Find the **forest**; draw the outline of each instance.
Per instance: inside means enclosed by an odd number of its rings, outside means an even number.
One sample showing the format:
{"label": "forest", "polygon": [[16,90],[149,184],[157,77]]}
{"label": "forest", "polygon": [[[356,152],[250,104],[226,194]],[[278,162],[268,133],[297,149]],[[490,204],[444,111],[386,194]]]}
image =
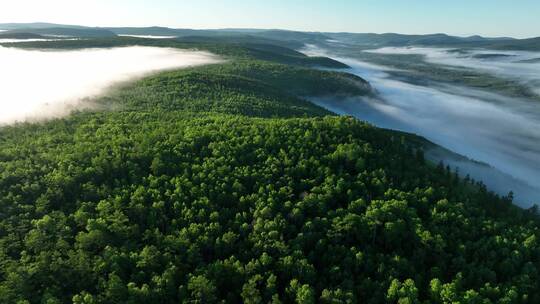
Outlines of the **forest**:
{"label": "forest", "polygon": [[443,165],[427,162],[422,151],[402,133],[381,129],[350,117],[340,117],[305,100],[301,96],[373,94],[370,85],[357,75],[312,69],[322,63],[341,66],[330,59],[302,56],[282,46],[241,43],[161,41],[120,38],[77,41],[37,42],[26,45],[67,48],[149,44],[209,50],[227,57],[226,63],[156,74],[118,87],[95,101],[97,109],[76,112],[67,117],[36,123],[20,123],[0,128],[0,303],[400,303],[540,303],[540,234],[537,210],[524,210],[512,205],[512,192],[503,198],[488,191],[484,185]]}
{"label": "forest", "polygon": [[285,41],[245,36],[221,37],[193,36],[184,37],[167,39],[152,39],[132,37],[116,37],[53,41],[37,41],[9,43],[0,43],[3,47],[14,47],[26,49],[60,49],[65,50],[99,48],[107,48],[129,46],[149,46],[204,50],[220,55],[236,59],[254,59],[298,66],[334,68],[340,69],[347,68],[347,65],[327,57],[311,57],[290,48],[303,45],[297,42]]}

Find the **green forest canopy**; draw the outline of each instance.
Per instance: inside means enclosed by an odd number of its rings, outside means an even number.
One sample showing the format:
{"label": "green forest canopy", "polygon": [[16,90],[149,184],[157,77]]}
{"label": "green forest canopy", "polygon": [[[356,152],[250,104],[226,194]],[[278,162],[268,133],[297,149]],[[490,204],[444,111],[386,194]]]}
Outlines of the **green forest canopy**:
{"label": "green forest canopy", "polygon": [[426,162],[421,151],[413,148],[400,133],[379,129],[349,117],[337,116],[298,97],[302,95],[346,94],[371,94],[368,83],[343,73],[318,71],[296,63],[283,64],[283,60],[256,59],[244,45],[214,45],[207,48],[228,50],[229,63],[162,73],[122,86],[95,102],[107,111],[87,111],[42,123],[26,123],[0,128],[0,303],[8,303],[364,303],[540,303],[539,283],[540,252],[537,216],[512,205],[511,196],[500,198],[468,178],[462,179],[449,169]]}

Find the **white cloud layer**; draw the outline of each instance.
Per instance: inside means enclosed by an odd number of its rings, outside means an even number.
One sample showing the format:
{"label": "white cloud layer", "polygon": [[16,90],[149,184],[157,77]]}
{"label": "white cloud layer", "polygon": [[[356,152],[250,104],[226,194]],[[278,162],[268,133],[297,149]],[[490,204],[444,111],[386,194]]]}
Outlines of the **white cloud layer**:
{"label": "white cloud layer", "polygon": [[55,51],[25,50],[0,47],[0,107],[0,124],[10,123],[27,119],[44,118],[66,114],[75,107],[84,106],[83,99],[101,94],[112,85],[157,71],[220,62],[218,57],[208,53],[164,48],[142,47],[128,47],[108,49],[96,49],[72,51]]}

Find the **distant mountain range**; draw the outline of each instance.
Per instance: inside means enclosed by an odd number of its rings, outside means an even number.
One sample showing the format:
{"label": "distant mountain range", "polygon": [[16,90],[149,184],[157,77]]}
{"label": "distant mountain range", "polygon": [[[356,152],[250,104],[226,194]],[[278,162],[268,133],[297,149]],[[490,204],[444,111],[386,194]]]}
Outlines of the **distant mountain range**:
{"label": "distant mountain range", "polygon": [[91,27],[45,23],[5,23],[0,25],[0,29],[5,30],[9,33],[21,33],[50,36],[68,36],[85,38],[112,37],[120,35],[162,36],[181,37],[223,37],[239,39],[257,39],[257,42],[287,42],[289,47],[293,43],[327,43],[335,40],[344,43],[361,45],[367,47],[402,46],[460,47],[476,47],[506,50],[531,50],[540,51],[540,38],[517,39],[508,37],[489,38],[480,36],[460,37],[443,34],[415,35],[408,35],[393,33],[378,34],[370,33],[331,33],[305,32],[271,29],[220,29],[208,30],[178,29],[162,27]]}
{"label": "distant mountain range", "polygon": [[428,46],[461,47],[477,47],[497,49],[518,50],[540,50],[540,37],[535,38],[521,39],[506,37],[489,38],[480,36],[460,37],[443,34],[415,35],[408,35],[392,33],[379,34],[369,33],[324,33],[328,36],[335,40],[347,43],[378,47],[391,46]]}
{"label": "distant mountain range", "polygon": [[0,25],[0,30],[6,30],[10,33],[23,33],[48,36],[65,36],[85,38],[112,37],[117,35],[113,32],[103,28],[78,26],[74,25],[67,25],[47,23],[5,23]]}
{"label": "distant mountain range", "polygon": [[89,27],[74,25],[70,25],[58,24],[50,23],[37,22],[33,23],[0,23],[0,29],[6,30],[29,29],[62,28],[75,28],[82,29],[89,28]]}

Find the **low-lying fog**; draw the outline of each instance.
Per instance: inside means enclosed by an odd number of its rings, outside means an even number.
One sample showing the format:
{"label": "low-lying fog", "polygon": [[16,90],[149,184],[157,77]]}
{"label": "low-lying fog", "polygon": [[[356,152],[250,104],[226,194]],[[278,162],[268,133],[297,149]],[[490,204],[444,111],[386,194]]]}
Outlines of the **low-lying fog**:
{"label": "low-lying fog", "polygon": [[[381,127],[401,130],[418,134],[446,148],[472,159],[487,163],[497,170],[493,170],[484,166],[432,153],[432,157],[444,158],[447,163],[459,167],[462,175],[468,173],[474,178],[482,180],[491,189],[503,195],[513,189],[517,204],[527,207],[534,203],[540,202],[540,104],[448,84],[442,87],[427,87],[404,82],[393,78],[386,72],[387,68],[348,58],[334,57],[330,56],[351,66],[350,72],[367,79],[379,93],[379,99],[355,98],[337,100],[330,98],[317,98],[312,101],[339,114],[352,115]],[[322,50],[312,47],[303,51],[309,55],[329,55]],[[492,58],[488,64],[496,60]]]}
{"label": "low-lying fog", "polygon": [[536,52],[471,49],[470,50],[441,48],[413,47],[387,47],[379,49],[367,51],[372,53],[389,54],[416,54],[423,55],[426,61],[431,63],[472,68],[487,72],[500,77],[514,79],[529,85],[540,95],[540,53]]}
{"label": "low-lying fog", "polygon": [[69,40],[76,40],[74,39],[66,39],[48,38],[44,38],[26,39],[8,39],[0,38],[0,43],[10,43],[25,42],[29,42],[48,41]]}
{"label": "low-lying fog", "polygon": [[117,36],[126,37],[144,38],[149,39],[168,39],[177,38],[177,36],[165,36],[147,35],[134,35],[122,34]]}
{"label": "low-lying fog", "polygon": [[85,99],[102,93],[109,87],[120,82],[143,76],[148,73],[162,70],[214,63],[221,61],[217,56],[204,52],[152,47],[128,47],[105,49],[97,49],[70,51],[57,51],[25,50],[14,48],[5,48],[0,46],[0,124],[12,123],[16,121],[45,118],[68,114],[73,109],[79,107],[85,107]]}

